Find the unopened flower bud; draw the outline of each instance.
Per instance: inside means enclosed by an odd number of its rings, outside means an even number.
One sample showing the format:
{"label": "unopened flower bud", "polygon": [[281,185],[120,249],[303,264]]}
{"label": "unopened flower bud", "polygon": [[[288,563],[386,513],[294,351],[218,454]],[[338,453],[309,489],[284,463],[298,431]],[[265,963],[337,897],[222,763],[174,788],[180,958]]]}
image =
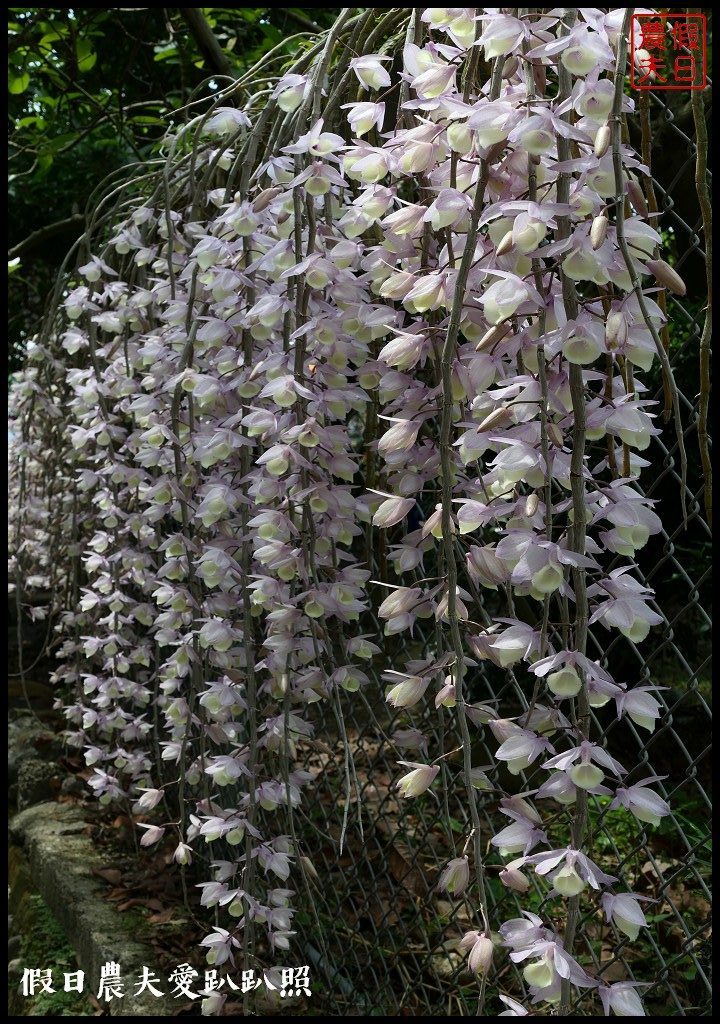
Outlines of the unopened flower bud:
{"label": "unopened flower bud", "polygon": [[611,311],[607,317],[605,331],[605,336],[607,347],[611,350],[616,349],[625,343],[628,331],[627,322],[623,314],[618,311]]}
{"label": "unopened flower bud", "polygon": [[607,236],[608,222],[608,217],[602,214],[594,218],[590,232],[590,239],[592,248],[594,251],[600,248]]}
{"label": "unopened flower bud", "polygon": [[499,876],[501,882],[505,887],[518,892],[524,893],[529,889],[530,883],[526,876],[515,866],[517,862],[510,862],[504,869],[500,871]]}
{"label": "unopened flower bud", "polygon": [[556,447],[562,448],[563,444],[563,436],[558,426],[552,422],[547,422],[547,431],[548,437]]}
{"label": "unopened flower bud", "polygon": [[480,768],[472,768],[469,774],[471,785],[480,791],[492,791],[494,787],[493,786],[485,771]]}
{"label": "unopened flower bud", "polygon": [[492,964],[493,952],[493,942],[485,933],[471,932],[465,935],[460,943],[460,948],[465,951],[469,951],[468,964],[470,970],[477,974],[486,974]]}
{"label": "unopened flower bud", "polygon": [[507,57],[502,67],[501,76],[504,79],[511,79],[516,73],[519,66],[518,57],[513,54]]}
{"label": "unopened flower bud", "polygon": [[458,896],[464,891],[468,884],[469,880],[469,866],[468,857],[464,856],[452,860],[448,863],[441,876],[438,887],[442,890],[452,895]]}
{"label": "unopened flower bud", "polygon": [[396,524],[406,517],[408,513],[413,507],[415,503],[415,498],[408,499],[400,497],[390,497],[381,504],[375,513],[372,520],[373,525],[386,529]]}
{"label": "unopened flower bud", "polygon": [[189,865],[192,861],[192,850],[187,844],[180,842],[174,853],[173,858],[175,862],[181,865]]}
{"label": "unopened flower bud", "polygon": [[634,179],[629,179],[627,185],[627,192],[634,208],[640,216],[646,218],[650,215],[642,189],[638,183]]}
{"label": "unopened flower bud", "polygon": [[403,765],[414,769],[397,781],[396,787],[403,797],[410,798],[419,796],[429,788],[440,770],[440,765],[425,765],[408,762],[398,762]]}
{"label": "unopened flower bud", "polygon": [[159,841],[163,836],[166,828],[158,826],[143,824],[138,823],[140,827],[146,830],[140,841],[140,846],[147,847]]}
{"label": "unopened flower bud", "polygon": [[609,148],[611,139],[611,128],[606,124],[600,127],[596,133],[594,143],[594,154],[599,160],[606,154]]}
{"label": "unopened flower bud", "polygon": [[660,284],[667,288],[676,295],[685,296],[686,292],[686,286],[684,281],[676,271],[663,259],[647,261],[646,266]]}
{"label": "unopened flower bud", "polygon": [[386,695],[386,701],[396,708],[408,708],[413,706],[421,700],[429,684],[429,679],[416,676],[408,676],[394,686]]}
{"label": "unopened flower bud", "polygon": [[418,433],[422,424],[418,421],[408,420],[402,420],[393,424],[391,428],[382,435],[378,443],[378,450],[382,455],[386,455],[390,452],[407,450],[413,447],[417,439]]}
{"label": "unopened flower bud", "polygon": [[613,920],[617,927],[633,941],[637,940],[641,927],[647,927],[647,921],[638,901],[639,898],[630,893],[608,894],[603,897],[603,906],[608,921]]}
{"label": "unopened flower bud", "polygon": [[505,406],[501,406],[488,415],[478,426],[478,433],[484,432],[504,426],[508,426],[512,421],[512,414]]}
{"label": "unopened flower bud", "polygon": [[282,192],[281,188],[275,186],[262,190],[252,203],[252,208],[254,212],[260,212],[266,208],[271,203],[274,198]]}
{"label": "unopened flower bud", "polygon": [[[491,348],[505,337],[511,330],[511,324],[506,322],[493,326],[485,333],[476,346],[476,351],[481,352]],[[513,233],[508,232],[509,236]]]}
{"label": "unopened flower bud", "polygon": [[512,250],[513,246],[513,231],[508,231],[503,237],[496,250],[496,255],[499,257],[504,255]]}

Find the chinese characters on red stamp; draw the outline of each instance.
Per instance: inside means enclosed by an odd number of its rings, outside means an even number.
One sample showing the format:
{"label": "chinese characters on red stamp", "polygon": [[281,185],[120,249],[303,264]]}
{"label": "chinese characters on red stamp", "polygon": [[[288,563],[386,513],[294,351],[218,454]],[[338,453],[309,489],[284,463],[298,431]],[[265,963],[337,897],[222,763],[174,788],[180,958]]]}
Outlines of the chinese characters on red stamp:
{"label": "chinese characters on red stamp", "polygon": [[630,85],[635,90],[701,90],[705,88],[707,76],[707,33],[706,16],[701,13],[673,13],[663,14],[633,14],[631,22],[631,32]]}

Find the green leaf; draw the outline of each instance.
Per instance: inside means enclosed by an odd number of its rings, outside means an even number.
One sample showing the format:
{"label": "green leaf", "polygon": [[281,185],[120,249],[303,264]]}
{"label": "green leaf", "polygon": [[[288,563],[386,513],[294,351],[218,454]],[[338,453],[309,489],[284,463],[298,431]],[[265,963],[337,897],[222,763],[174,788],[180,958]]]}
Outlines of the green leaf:
{"label": "green leaf", "polygon": [[31,115],[22,118],[16,121],[15,125],[18,129],[27,127],[33,125],[40,131],[44,130],[46,123],[42,117],[38,115]]}
{"label": "green leaf", "polygon": [[53,39],[61,39],[68,35],[69,29],[67,25],[61,21],[49,21],[45,22],[40,22],[39,27],[42,32]]}
{"label": "green leaf", "polygon": [[40,105],[54,109],[58,106],[58,99],[45,93],[44,93],[35,97],[36,102]]}
{"label": "green leaf", "polygon": [[62,36],[56,31],[51,31],[44,35],[41,39],[38,45],[40,52],[44,55],[46,55],[53,51],[54,47],[53,44],[61,40]]}
{"label": "green leaf", "polygon": [[12,260],[8,260],[8,274],[12,274],[19,269],[21,264],[20,257],[17,257]]}
{"label": "green leaf", "polygon": [[31,78],[27,72],[21,72],[19,75],[9,70],[8,75],[8,89],[10,94],[17,95],[22,94],[28,87]]}
{"label": "green leaf", "polygon": [[52,165],[54,157],[49,153],[43,153],[37,156],[37,176],[40,180],[45,176]]}
{"label": "green leaf", "polygon": [[155,54],[154,59],[155,62],[163,61],[169,58],[177,57],[177,47],[175,43],[171,43],[166,45],[154,47]]}
{"label": "green leaf", "polygon": [[75,140],[77,136],[77,132],[67,132],[56,136],[46,142],[43,148],[44,154],[53,154],[59,151],[67,145]]}
{"label": "green leaf", "polygon": [[92,46],[91,41],[84,39],[79,39],[76,44],[76,51],[78,70],[84,72],[91,70],[94,66],[97,60],[97,55]]}

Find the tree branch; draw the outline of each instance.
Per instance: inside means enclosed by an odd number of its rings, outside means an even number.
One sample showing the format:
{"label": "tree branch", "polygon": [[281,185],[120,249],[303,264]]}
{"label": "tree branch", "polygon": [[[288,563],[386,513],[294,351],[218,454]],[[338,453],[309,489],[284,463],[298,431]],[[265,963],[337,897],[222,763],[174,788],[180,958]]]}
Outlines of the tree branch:
{"label": "tree branch", "polygon": [[278,8],[277,11],[291,20],[304,29],[316,33],[322,32],[322,28],[318,23],[291,9],[285,8]]}
{"label": "tree branch", "polygon": [[84,224],[84,214],[74,214],[69,217],[45,226],[37,230],[8,250],[8,258],[13,259],[23,255],[39,246],[51,238]]}
{"label": "tree branch", "polygon": [[233,66],[227,55],[221,46],[200,8],[178,8],[199,48],[202,55],[210,69],[218,74],[230,77],[235,77]]}

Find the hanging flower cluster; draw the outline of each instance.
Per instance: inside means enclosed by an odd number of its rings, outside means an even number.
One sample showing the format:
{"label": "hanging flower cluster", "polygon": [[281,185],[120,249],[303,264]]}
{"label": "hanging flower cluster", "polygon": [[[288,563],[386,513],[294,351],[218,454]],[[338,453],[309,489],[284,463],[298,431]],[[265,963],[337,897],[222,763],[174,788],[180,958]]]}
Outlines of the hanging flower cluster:
{"label": "hanging flower cluster", "polygon": [[[451,859],[439,883],[448,893],[471,893],[480,926],[461,940],[482,989],[501,945],[521,971],[530,1003],[569,1005],[594,990],[606,1014],[644,1015],[635,982],[606,983],[580,966],[572,950],[582,899],[631,941],[646,924],[639,896],[626,892],[584,852],[589,800],[602,795],[651,826],[670,811],[649,778],[634,781],[591,732],[592,711],[607,704],[651,732],[661,711],[652,688],[614,677],[586,652],[587,627],[595,623],[638,644],[661,619],[633,572],[633,559],[662,524],[636,482],[656,426],[639,372],[661,357],[659,288],[682,292],[683,282],[660,256],[661,239],[643,200],[643,166],[620,134],[634,103],[624,95],[629,10],[445,9],[344,13],[329,34],[270,89],[232,107],[224,96],[168,140],[167,163],[139,203],[127,193],[78,268],[55,322],[16,387],[17,463],[25,474],[20,508],[25,562],[52,552],[63,581],[59,679],[77,688],[64,711],[101,803],[125,799],[141,817],[144,847],[171,833],[179,866],[209,845],[212,864],[201,898],[218,922],[204,941],[210,965],[246,956],[259,926],[273,950],[287,949],[293,934],[293,891],[310,872],[291,818],[313,776],[297,767],[296,750],[312,733],[310,704],[325,700],[336,711],[384,672],[387,702],[410,719],[395,741],[422,761],[399,761],[397,793],[412,800],[435,786],[441,768],[411,716],[429,705],[453,722],[465,752],[462,776],[474,829],[474,856]],[[499,778],[471,765],[471,730],[487,729],[499,765],[521,779],[516,792],[500,793],[498,830],[489,841],[506,862],[499,878],[522,899],[533,872],[565,908],[563,935],[533,913],[508,921],[491,920],[481,846],[479,802]],[[520,712],[467,701],[482,660],[513,674],[527,699]],[[387,663],[385,637],[411,638],[418,619],[437,623],[435,653],[426,660]],[[27,530],[33,517],[56,523],[65,516],[66,549],[34,554]],[[52,449],[63,470],[43,494],[49,462],[43,447],[47,424],[60,424]],[[556,849],[543,819],[560,815],[568,841]],[[504,1015],[528,1015],[524,1004],[506,995]]]}

